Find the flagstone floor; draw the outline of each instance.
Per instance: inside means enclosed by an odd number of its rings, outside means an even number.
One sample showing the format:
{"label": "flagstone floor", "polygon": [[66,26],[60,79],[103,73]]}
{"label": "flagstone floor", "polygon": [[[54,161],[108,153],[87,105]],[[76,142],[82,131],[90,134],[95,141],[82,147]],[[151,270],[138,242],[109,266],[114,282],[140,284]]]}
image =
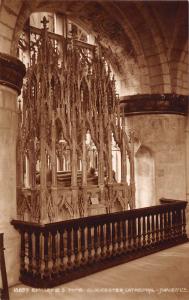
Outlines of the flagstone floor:
{"label": "flagstone floor", "polygon": [[163,299],[170,300],[189,300],[189,242],[139,259],[111,268],[65,284],[53,289],[45,290],[41,290],[33,289],[22,284],[19,284],[10,288],[10,300],[87,300],[149,300],[159,300]]}

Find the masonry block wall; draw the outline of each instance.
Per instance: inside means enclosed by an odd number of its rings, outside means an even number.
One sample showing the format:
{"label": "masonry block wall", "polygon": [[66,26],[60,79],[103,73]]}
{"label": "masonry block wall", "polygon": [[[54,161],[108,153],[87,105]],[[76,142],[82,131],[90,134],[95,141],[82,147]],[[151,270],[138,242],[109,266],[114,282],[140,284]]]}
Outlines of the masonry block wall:
{"label": "masonry block wall", "polygon": [[186,190],[185,155],[185,127],[186,117],[177,115],[165,115],[150,114],[152,115],[128,116],[127,121],[128,127],[133,127],[136,135],[141,145],[147,147],[151,151],[155,166],[155,186],[154,193],[151,204],[159,204],[159,199],[163,197],[171,199],[184,200],[186,196]]}

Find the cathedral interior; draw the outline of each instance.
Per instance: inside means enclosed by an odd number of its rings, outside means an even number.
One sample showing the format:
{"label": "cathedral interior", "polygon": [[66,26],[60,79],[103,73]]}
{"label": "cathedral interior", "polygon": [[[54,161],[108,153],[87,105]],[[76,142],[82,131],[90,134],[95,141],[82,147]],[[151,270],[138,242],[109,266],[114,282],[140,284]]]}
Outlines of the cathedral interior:
{"label": "cathedral interior", "polygon": [[[28,294],[19,298],[12,292],[10,298],[8,289],[21,283],[24,288],[30,287],[42,289],[54,288],[85,276],[95,276],[110,267],[126,275],[128,262],[135,259],[148,260],[147,255],[184,247],[177,255],[186,257],[188,224],[189,215],[187,205],[189,198],[189,84],[188,27],[188,1],[108,1],[34,0],[0,0],[0,275],[0,299],[27,299]],[[179,276],[189,280],[181,267]],[[183,278],[183,287],[189,292],[189,288]]]}

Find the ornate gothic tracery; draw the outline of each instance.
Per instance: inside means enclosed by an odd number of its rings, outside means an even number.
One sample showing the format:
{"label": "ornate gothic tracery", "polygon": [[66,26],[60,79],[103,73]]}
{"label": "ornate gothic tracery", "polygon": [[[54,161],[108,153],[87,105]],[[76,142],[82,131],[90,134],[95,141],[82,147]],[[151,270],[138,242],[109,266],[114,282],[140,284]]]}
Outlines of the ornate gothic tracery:
{"label": "ornate gothic tracery", "polygon": [[[62,37],[57,40],[57,34],[53,39],[48,32],[46,19],[43,19],[44,27],[32,42],[31,57],[31,64],[27,71],[25,87],[23,91],[23,106],[19,108],[19,130],[17,147],[18,177],[17,187],[18,195],[18,218],[38,222],[49,222],[82,216],[86,216],[92,213],[92,207],[97,207],[97,212],[111,212],[115,210],[115,203],[119,202],[122,209],[134,208],[135,191],[134,182],[134,167],[132,147],[132,139],[127,136],[125,129],[125,120],[120,111],[119,98],[115,90],[115,81],[110,68],[98,47],[89,45],[83,42]],[[121,152],[121,182],[117,184],[112,164],[112,140]],[[127,162],[130,166],[129,183],[127,176]]]}

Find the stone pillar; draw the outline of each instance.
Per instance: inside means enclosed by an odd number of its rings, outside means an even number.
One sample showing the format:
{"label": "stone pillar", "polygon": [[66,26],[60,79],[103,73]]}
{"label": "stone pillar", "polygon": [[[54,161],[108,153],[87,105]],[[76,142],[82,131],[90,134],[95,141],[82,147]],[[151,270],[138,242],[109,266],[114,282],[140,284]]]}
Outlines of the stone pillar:
{"label": "stone pillar", "polygon": [[[188,101],[187,113],[186,122],[186,199],[189,203],[189,99]],[[189,207],[188,210],[189,212]]]}
{"label": "stone pillar", "polygon": [[19,251],[20,243],[18,233],[9,222],[16,217],[16,147],[17,125],[17,97],[20,92],[23,77],[25,74],[25,67],[20,61],[7,55],[0,53],[0,232],[4,232],[5,256],[7,273],[9,286],[18,282],[19,276]]}
{"label": "stone pillar", "polygon": [[186,165],[186,199],[188,202],[186,213],[187,215],[187,233],[189,236],[189,100],[188,98],[187,109],[186,123],[185,138],[185,144],[186,158],[186,162],[185,167]]}

